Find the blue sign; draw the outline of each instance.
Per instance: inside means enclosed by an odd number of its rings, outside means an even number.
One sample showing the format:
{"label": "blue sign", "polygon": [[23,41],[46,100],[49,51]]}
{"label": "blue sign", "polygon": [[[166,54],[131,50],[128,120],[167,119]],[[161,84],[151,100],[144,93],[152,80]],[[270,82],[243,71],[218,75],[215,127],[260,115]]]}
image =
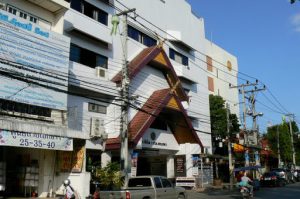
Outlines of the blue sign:
{"label": "blue sign", "polygon": [[[25,79],[39,83],[43,86],[32,83],[27,83],[23,81],[10,78],[4,76],[0,76],[0,98],[18,102],[24,103],[61,110],[66,110],[67,106],[67,94],[58,90],[67,91],[68,79],[70,40],[69,38],[60,34],[42,28],[35,24],[2,10],[0,12],[0,70],[20,75]],[[64,75],[63,79],[60,75]],[[15,66],[18,64],[19,68]]]}

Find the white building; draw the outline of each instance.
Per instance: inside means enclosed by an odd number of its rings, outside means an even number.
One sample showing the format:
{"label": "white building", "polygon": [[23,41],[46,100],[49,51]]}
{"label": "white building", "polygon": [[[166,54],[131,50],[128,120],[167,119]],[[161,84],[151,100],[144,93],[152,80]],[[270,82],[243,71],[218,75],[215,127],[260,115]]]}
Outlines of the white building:
{"label": "white building", "polygon": [[231,54],[215,44],[208,40],[205,41],[206,47],[207,60],[208,82],[208,87],[210,94],[221,96],[225,101],[229,104],[230,112],[236,114],[239,119],[239,96],[238,89],[229,88],[231,83],[231,86],[238,86],[237,78],[238,74],[238,67],[237,58]]}
{"label": "white building", "polygon": [[[21,168],[29,171],[29,178],[22,178],[24,184],[20,188],[20,194],[29,194],[34,188],[42,198],[53,193],[61,193],[62,189],[61,184],[64,179],[70,178],[73,186],[83,198],[88,196],[93,167],[106,165],[108,161],[120,161],[120,75],[123,58],[123,48],[120,31],[113,37],[110,33],[112,28],[111,17],[119,11],[114,8],[127,9],[116,0],[60,0],[38,1],[30,0],[14,1],[2,0],[1,26],[19,30],[20,34],[7,33],[2,27],[0,42],[11,48],[9,43],[13,38],[16,53],[1,46],[1,60],[20,63],[16,65],[1,62],[1,70],[14,68],[14,71],[4,71],[1,81],[8,81],[5,93],[0,92],[0,98],[3,102],[25,106],[27,110],[36,109],[43,113],[34,114],[15,108],[7,108],[1,107],[1,111],[9,116],[0,116],[0,127],[2,135],[21,136],[30,143],[20,147],[16,144],[0,143],[2,151],[0,160],[10,167],[17,158],[23,162],[15,166],[15,170]],[[228,53],[205,39],[204,21],[193,14],[190,5],[184,0],[145,1],[121,0],[123,4],[129,8],[136,8],[136,13],[151,22],[154,26],[137,17],[136,21],[129,17],[128,28],[128,57],[130,76],[130,95],[138,97],[131,101],[129,112],[129,152],[138,154],[137,175],[153,174],[164,175],[172,179],[179,177],[193,177],[193,160],[201,154],[212,152],[211,141],[208,91],[211,74],[207,70],[207,56],[225,63],[229,60],[237,70],[237,60]],[[224,83],[215,78],[215,91],[235,101],[235,94],[231,95]],[[43,142],[44,137],[64,141],[60,146],[57,140],[50,151]],[[42,102],[31,99],[33,94],[38,95],[45,93]],[[20,72],[32,76],[10,76],[21,66]],[[13,178],[6,168],[6,180]],[[157,35],[166,40],[161,46]],[[8,192],[13,185],[4,183]],[[63,56],[55,57],[57,51],[61,50]],[[29,32],[31,25],[37,31]],[[53,62],[57,62],[62,65],[58,68]],[[123,25],[121,21],[119,27],[121,32]],[[236,79],[232,78],[232,83],[236,84]],[[108,137],[105,146],[102,142]],[[23,44],[26,48],[18,49]],[[30,144],[36,142],[37,147]],[[48,48],[42,49],[43,44]],[[59,136],[50,137],[45,135]]]}

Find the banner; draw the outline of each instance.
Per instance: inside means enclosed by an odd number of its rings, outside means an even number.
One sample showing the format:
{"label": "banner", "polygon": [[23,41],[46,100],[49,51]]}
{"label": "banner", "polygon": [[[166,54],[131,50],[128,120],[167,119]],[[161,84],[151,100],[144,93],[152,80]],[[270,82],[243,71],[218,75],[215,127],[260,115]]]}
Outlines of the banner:
{"label": "banner", "polygon": [[192,161],[193,165],[192,170],[192,175],[194,176],[198,176],[199,174],[199,164],[198,166],[199,157],[197,156],[192,156]]}
{"label": "banner", "polygon": [[131,175],[132,177],[136,177],[137,173],[137,166],[138,158],[138,154],[137,152],[133,152],[131,155]]}
{"label": "banner", "polygon": [[247,149],[245,152],[245,166],[249,166],[249,153]]}
{"label": "banner", "polygon": [[185,177],[186,175],[186,156],[184,155],[176,155],[174,161],[175,159],[175,173],[176,177]]}
{"label": "banner", "polygon": [[[60,77],[55,74],[58,70],[60,75],[68,75],[69,62],[70,38],[43,28],[36,24],[0,9],[0,59],[1,61],[0,66],[1,70],[20,74],[27,78],[45,86],[46,88],[33,83],[28,83],[7,77],[3,76],[0,77],[0,98],[23,103],[39,106],[62,110],[67,110],[67,94],[53,89],[48,89],[48,86],[62,90],[67,92],[68,77]],[[19,67],[15,67],[17,63]],[[11,63],[5,63],[9,61]]]}
{"label": "banner", "polygon": [[19,132],[3,130],[0,130],[0,146],[7,146],[24,147],[29,148],[46,149],[55,150],[72,151],[73,149],[73,140],[72,138],[62,137],[52,135],[33,133]]}

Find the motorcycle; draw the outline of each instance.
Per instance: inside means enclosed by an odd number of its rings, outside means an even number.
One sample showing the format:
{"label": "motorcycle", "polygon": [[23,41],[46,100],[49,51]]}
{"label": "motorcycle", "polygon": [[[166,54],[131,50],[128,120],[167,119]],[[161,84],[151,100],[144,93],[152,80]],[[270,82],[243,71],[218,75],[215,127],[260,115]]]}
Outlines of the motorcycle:
{"label": "motorcycle", "polygon": [[242,198],[245,199],[249,199],[251,195],[250,193],[250,189],[244,186],[240,186],[240,193],[242,194]]}

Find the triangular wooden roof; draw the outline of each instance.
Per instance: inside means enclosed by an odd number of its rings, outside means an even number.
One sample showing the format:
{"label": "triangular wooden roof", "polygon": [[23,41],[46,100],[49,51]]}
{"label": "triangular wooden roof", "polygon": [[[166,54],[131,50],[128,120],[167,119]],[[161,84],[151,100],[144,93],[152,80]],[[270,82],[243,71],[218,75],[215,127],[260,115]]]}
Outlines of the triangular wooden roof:
{"label": "triangular wooden roof", "polygon": [[[184,128],[184,134],[178,134],[175,130],[174,134],[175,138],[179,144],[186,143],[198,143],[201,147],[203,152],[203,146],[198,136],[193,127],[191,122],[186,113],[186,112],[177,96],[173,94],[171,89],[163,89],[161,90],[155,91],[143,106],[129,123],[129,146],[135,147],[146,131],[157,117],[158,117],[164,108],[174,110],[180,113],[181,116],[186,125]],[[106,149],[120,149],[120,138],[108,139],[106,143]]]}
{"label": "triangular wooden roof", "polygon": [[[158,46],[154,46],[147,48],[143,49],[132,61],[128,64],[129,78],[132,79],[147,65],[150,65],[162,71],[165,76],[168,83],[173,92],[183,101],[188,101],[188,97],[183,89],[183,88],[177,75],[168,57],[165,52],[161,46],[157,45]],[[120,84],[122,79],[122,75],[121,71],[111,80],[114,82],[118,84]]]}

